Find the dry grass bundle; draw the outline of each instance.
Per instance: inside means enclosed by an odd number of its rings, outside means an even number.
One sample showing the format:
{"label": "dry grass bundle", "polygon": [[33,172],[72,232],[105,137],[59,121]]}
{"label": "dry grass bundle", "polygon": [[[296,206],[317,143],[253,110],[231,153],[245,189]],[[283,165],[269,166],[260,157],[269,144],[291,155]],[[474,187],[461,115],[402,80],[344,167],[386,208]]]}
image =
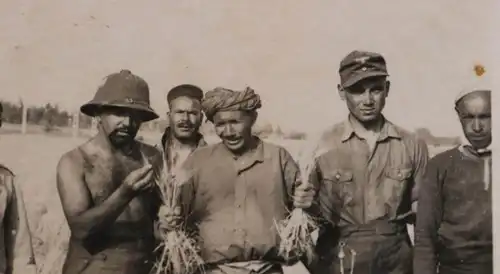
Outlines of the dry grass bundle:
{"label": "dry grass bundle", "polygon": [[[279,255],[283,257],[286,260],[290,260],[299,257],[305,257],[310,264],[314,257],[314,242],[312,232],[318,228],[318,227],[313,217],[311,216],[301,208],[294,208],[288,217],[281,221],[276,223],[276,227],[281,240],[279,248]],[[309,162],[301,167],[301,185],[297,187],[302,187],[306,184],[308,184],[308,178],[314,163]]]}
{"label": "dry grass bundle", "polygon": [[[163,242],[158,246],[156,250],[162,250],[160,258],[155,267],[157,274],[165,273],[188,274],[201,270],[204,263],[199,254],[199,249],[196,242],[184,229],[182,225],[178,225],[174,230],[160,230],[161,237],[163,238]],[[187,182],[191,175],[181,171],[174,174],[168,170],[166,158],[163,162],[163,168],[156,173],[155,182],[159,190],[163,204],[169,210],[174,211],[176,207],[180,206],[179,202],[181,188],[183,184]]]}

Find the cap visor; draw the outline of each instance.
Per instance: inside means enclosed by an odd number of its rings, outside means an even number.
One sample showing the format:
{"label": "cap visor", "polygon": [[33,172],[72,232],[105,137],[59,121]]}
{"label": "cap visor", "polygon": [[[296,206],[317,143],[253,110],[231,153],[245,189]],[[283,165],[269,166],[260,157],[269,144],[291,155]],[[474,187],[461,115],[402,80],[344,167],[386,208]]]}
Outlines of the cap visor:
{"label": "cap visor", "polygon": [[360,73],[351,77],[346,81],[342,84],[342,87],[347,88],[345,87],[349,87],[357,83],[362,80],[369,78],[376,77],[380,77],[385,76],[385,77],[389,76],[388,73],[380,71],[370,71],[366,72]]}

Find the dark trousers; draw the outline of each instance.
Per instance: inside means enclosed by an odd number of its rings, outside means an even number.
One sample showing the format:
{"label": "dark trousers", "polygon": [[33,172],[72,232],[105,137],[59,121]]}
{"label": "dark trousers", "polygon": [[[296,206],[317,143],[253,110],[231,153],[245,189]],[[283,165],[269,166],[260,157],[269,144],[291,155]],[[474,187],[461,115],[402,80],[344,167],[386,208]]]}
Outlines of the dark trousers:
{"label": "dark trousers", "polygon": [[454,264],[440,265],[438,269],[438,274],[493,274],[493,262],[470,264],[472,263],[462,263],[458,262]]}
{"label": "dark trousers", "polygon": [[[357,228],[351,229],[349,228],[341,230],[337,239],[331,242],[332,247],[328,256],[321,256],[322,258],[311,270],[312,274],[384,274],[412,274],[412,249],[411,242],[405,227],[389,227],[386,229],[379,230],[372,227]],[[340,245],[345,245],[343,249],[345,256],[342,263],[338,256],[340,249]],[[352,256],[351,249],[355,251],[356,255]]]}
{"label": "dark trousers", "polygon": [[153,248],[145,248],[134,242],[118,245],[111,246],[92,253],[80,243],[71,240],[68,253],[63,268],[62,274],[149,274],[154,264],[154,259],[152,256]]}

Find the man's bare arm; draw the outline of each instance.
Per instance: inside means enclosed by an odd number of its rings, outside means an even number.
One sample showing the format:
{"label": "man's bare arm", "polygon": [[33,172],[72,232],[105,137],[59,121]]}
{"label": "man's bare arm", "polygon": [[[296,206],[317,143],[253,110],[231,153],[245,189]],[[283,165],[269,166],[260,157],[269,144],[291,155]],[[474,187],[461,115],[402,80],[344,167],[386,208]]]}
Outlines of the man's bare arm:
{"label": "man's bare arm", "polygon": [[146,182],[151,180],[150,166],[146,166],[131,173],[119,187],[102,203],[98,205],[93,205],[90,193],[83,178],[83,163],[70,154],[66,154],[61,159],[57,168],[57,186],[62,205],[73,237],[77,239],[84,239],[93,234],[103,230],[113,223],[124,210],[130,201],[135,197],[136,193],[146,187]]}

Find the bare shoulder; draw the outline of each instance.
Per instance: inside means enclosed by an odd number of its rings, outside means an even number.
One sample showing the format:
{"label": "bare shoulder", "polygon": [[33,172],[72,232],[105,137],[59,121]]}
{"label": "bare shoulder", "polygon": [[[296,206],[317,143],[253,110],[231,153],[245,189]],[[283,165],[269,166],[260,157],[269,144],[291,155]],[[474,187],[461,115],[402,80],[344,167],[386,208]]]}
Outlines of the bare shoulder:
{"label": "bare shoulder", "polygon": [[73,173],[75,174],[82,173],[84,169],[85,162],[84,158],[85,148],[86,145],[82,145],[69,151],[63,154],[60,159],[57,166],[57,172],[58,176],[64,174]]}

